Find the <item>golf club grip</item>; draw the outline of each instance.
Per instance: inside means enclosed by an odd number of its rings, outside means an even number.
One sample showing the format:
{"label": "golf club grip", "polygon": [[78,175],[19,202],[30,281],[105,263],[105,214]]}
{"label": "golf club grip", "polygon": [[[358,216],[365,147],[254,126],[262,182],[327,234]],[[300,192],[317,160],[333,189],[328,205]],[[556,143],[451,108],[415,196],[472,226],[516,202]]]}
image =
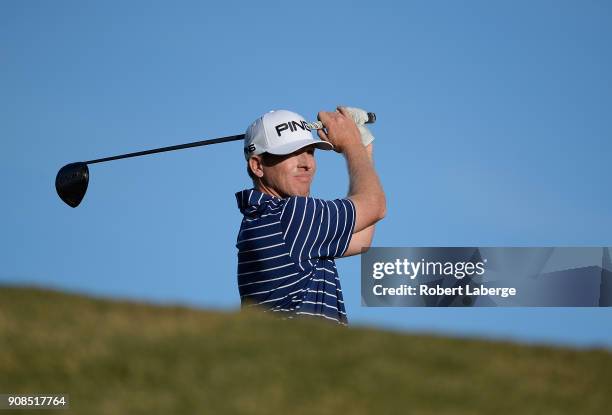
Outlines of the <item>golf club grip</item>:
{"label": "golf club grip", "polygon": [[[321,121],[314,121],[316,122],[306,123],[307,127],[311,130],[316,130],[323,129],[323,125]],[[368,115],[368,119],[366,120],[365,124],[372,124],[376,122],[376,114],[372,112],[368,112],[367,115]]]}

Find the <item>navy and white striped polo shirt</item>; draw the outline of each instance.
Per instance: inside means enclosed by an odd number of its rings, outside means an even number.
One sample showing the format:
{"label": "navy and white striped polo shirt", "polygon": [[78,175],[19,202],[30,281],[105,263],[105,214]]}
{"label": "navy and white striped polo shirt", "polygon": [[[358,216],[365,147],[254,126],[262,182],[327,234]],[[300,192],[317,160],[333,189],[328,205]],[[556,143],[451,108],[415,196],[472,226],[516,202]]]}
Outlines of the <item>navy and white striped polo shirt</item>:
{"label": "navy and white striped polo shirt", "polygon": [[282,313],[288,318],[300,316],[314,316],[346,324],[347,320],[341,287],[334,259],[343,255],[348,248],[355,223],[355,208],[351,199],[322,200],[309,197],[294,196],[282,199],[261,192],[255,189],[249,189],[236,193],[238,207],[244,216],[237,239],[238,257],[238,283],[242,305],[258,305],[272,311]]}

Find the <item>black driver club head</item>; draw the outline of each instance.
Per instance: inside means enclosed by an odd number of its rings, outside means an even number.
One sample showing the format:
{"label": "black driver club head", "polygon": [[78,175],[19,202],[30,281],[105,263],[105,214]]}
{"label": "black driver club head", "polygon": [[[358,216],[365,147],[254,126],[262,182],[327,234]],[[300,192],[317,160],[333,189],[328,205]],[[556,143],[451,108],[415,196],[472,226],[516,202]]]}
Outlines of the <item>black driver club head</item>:
{"label": "black driver club head", "polygon": [[89,178],[89,172],[87,164],[83,162],[77,162],[68,164],[61,168],[57,174],[55,184],[58,195],[67,205],[74,208],[78,206],[82,200],[87,190]]}

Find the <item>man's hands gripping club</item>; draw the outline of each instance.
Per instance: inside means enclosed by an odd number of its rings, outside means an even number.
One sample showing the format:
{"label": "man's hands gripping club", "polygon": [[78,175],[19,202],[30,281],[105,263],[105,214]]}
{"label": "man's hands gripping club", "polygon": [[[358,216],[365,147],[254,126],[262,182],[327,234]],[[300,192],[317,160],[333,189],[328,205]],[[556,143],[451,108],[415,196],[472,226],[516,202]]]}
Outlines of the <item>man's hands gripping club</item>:
{"label": "man's hands gripping club", "polygon": [[[356,207],[356,222],[354,233],[357,233],[373,225],[384,217],[386,213],[386,206],[385,195],[377,175],[363,143],[359,129],[348,110],[343,107],[338,107],[338,112],[319,112],[318,117],[323,124],[325,130],[318,130],[318,134],[321,139],[328,141],[334,145],[336,151],[343,154],[346,158],[350,182],[348,196],[354,203]],[[369,146],[372,147],[371,140]]]}
{"label": "man's hands gripping club", "polygon": [[[366,147],[374,141],[374,137],[365,125],[369,117],[366,111],[358,108],[348,107],[338,107],[338,110],[334,113],[323,113],[326,114],[335,114],[333,115],[341,114],[346,117],[337,117],[331,116],[340,123],[347,122],[346,127],[350,124],[344,118],[352,119],[356,125],[359,136],[362,143]],[[324,130],[318,130],[319,138],[332,142],[336,148],[336,142],[337,140],[331,141]],[[336,151],[342,153],[343,151],[337,148]],[[354,129],[351,133],[355,133]],[[345,128],[341,126],[340,129]]]}
{"label": "man's hands gripping club", "polygon": [[374,141],[374,137],[366,126],[365,124],[370,120],[370,114],[364,110],[359,108],[349,107],[343,107],[356,124],[359,130],[362,144],[368,148],[368,145]]}

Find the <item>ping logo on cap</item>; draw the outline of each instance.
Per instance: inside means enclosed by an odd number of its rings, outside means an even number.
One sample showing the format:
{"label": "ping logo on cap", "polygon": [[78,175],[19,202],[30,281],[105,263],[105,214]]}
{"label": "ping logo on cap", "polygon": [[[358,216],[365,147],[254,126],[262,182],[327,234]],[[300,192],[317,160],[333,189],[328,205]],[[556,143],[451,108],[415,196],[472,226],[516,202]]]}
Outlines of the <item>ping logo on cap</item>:
{"label": "ping logo on cap", "polygon": [[305,131],[307,130],[307,125],[306,121],[301,120],[303,121],[297,122],[299,121],[291,121],[283,123],[280,124],[275,126],[275,130],[280,138],[282,131],[289,130],[292,132],[296,131],[298,127]]}

